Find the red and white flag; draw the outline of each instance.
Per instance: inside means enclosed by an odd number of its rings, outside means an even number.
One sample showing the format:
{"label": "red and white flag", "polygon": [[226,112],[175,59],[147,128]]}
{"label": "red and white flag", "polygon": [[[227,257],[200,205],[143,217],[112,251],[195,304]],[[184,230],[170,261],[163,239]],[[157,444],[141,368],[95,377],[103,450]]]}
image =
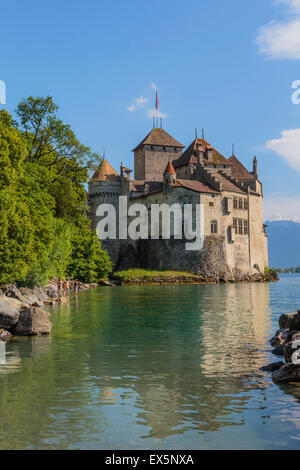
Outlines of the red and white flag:
{"label": "red and white flag", "polygon": [[156,88],[156,110],[158,110],[158,93]]}

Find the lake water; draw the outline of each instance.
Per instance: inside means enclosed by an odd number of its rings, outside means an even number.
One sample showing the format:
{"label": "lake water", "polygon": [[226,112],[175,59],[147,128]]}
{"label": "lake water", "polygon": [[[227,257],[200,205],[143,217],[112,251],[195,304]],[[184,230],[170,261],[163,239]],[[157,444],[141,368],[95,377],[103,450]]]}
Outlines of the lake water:
{"label": "lake water", "polygon": [[276,386],[272,381],[270,375],[259,370],[262,365],[279,359],[272,355],[267,341],[277,328],[279,314],[300,309],[300,275],[282,275],[279,283],[214,285],[104,287],[81,292],[76,302],[71,296],[69,303],[51,308],[53,329],[50,337],[17,338],[0,350],[0,449],[300,449],[300,385]]}

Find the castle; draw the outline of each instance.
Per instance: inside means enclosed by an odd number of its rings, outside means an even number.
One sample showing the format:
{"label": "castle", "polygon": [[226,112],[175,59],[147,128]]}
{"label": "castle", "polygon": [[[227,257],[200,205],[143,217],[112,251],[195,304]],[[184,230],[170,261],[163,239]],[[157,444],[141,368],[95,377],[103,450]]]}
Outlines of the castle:
{"label": "castle", "polygon": [[263,223],[262,204],[263,196],[261,183],[258,178],[257,159],[254,158],[252,172],[248,171],[233,153],[230,158],[226,158],[203,138],[196,137],[187,149],[162,128],[154,127],[151,131],[134,149],[134,180],[131,176],[132,170],[121,165],[119,175],[104,158],[90,181],[88,195],[89,213],[94,229],[100,219],[95,215],[99,204],[108,203],[113,204],[118,214],[120,196],[128,196],[128,205],[139,202],[145,205],[149,208],[151,204],[202,204],[205,210],[204,225],[204,244],[200,251],[186,251],[184,239],[179,240],[172,237],[168,240],[163,239],[133,240],[129,239],[103,240],[102,245],[109,253],[116,269],[126,269],[132,267],[179,270],[202,274],[205,278],[230,279],[241,279],[245,276],[263,273],[268,265],[267,237]]}

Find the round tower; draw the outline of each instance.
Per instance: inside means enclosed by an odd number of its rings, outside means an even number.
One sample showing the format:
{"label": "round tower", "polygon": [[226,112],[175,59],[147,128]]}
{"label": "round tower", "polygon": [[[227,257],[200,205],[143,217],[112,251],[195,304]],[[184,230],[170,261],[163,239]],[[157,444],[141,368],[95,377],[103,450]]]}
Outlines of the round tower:
{"label": "round tower", "polygon": [[[89,212],[89,216],[91,220],[92,228],[96,229],[98,223],[101,218],[96,216],[97,207],[101,204],[110,204],[115,207],[117,220],[118,220],[119,198],[121,191],[121,178],[111,165],[104,158],[89,182],[88,196]],[[102,241],[101,240],[102,248],[106,250],[114,263],[116,263],[119,255],[119,239],[113,240],[107,239]]]}

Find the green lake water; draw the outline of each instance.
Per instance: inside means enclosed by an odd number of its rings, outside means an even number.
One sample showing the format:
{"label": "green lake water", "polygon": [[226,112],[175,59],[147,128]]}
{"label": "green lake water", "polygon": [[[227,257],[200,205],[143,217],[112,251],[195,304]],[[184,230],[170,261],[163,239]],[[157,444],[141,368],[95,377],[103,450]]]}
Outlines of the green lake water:
{"label": "green lake water", "polygon": [[266,363],[280,359],[270,353],[269,338],[277,328],[279,314],[300,309],[300,275],[283,275],[279,283],[264,283],[212,285],[105,287],[80,292],[77,302],[72,296],[67,304],[51,307],[53,328],[49,337],[18,338],[0,350],[0,449],[300,449],[300,384],[278,386],[273,383],[269,374],[258,370]]}

